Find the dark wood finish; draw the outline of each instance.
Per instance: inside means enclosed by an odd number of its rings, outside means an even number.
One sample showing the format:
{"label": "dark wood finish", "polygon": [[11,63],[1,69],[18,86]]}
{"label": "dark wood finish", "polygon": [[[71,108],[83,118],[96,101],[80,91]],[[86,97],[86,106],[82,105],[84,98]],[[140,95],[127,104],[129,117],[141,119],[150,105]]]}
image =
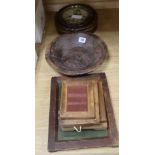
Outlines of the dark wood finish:
{"label": "dark wood finish", "polygon": [[89,148],[98,147],[105,147],[112,146],[110,147],[118,146],[118,134],[115,121],[113,109],[111,103],[109,91],[106,77],[105,73],[98,73],[96,74],[89,75],[87,76],[78,77],[76,78],[86,79],[88,78],[97,79],[101,80],[103,85],[103,91],[105,102],[106,111],[108,122],[108,130],[109,136],[107,137],[101,138],[83,139],[77,140],[59,141],[57,140],[58,122],[58,114],[57,95],[57,80],[66,79],[66,77],[53,77],[51,80],[51,94],[50,105],[49,122],[49,126],[48,145],[48,151],[52,151],[51,152],[55,151],[71,149]]}
{"label": "dark wood finish", "polygon": [[[97,24],[97,14],[95,10],[91,7],[89,5],[79,4],[71,4],[64,7],[57,12],[55,18],[55,23],[57,31],[61,34],[66,33],[84,32],[94,32],[96,30]],[[81,17],[80,19],[72,18],[75,14],[75,16],[79,16]],[[66,17],[65,13],[69,11],[69,13]],[[85,12],[83,15],[83,11]]]}

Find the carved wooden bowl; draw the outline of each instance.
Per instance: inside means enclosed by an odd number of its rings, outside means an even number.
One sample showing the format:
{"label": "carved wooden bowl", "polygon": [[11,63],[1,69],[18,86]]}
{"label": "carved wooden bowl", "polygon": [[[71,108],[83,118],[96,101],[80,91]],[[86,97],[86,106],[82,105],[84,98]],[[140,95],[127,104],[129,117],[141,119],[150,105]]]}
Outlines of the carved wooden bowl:
{"label": "carved wooden bowl", "polygon": [[63,74],[73,76],[77,75],[81,75],[92,71],[101,64],[102,64],[106,56],[107,51],[107,47],[106,45],[100,38],[93,34],[79,33],[73,33],[71,34],[64,34],[56,38],[54,41],[50,43],[46,50],[46,52],[45,57],[49,65],[55,69],[59,72]]}

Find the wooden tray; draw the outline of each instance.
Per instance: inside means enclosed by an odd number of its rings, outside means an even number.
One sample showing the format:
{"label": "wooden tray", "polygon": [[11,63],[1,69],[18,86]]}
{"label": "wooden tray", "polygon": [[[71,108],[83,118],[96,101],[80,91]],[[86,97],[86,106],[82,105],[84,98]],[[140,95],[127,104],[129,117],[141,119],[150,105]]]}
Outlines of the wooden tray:
{"label": "wooden tray", "polygon": [[[72,149],[91,148],[95,147],[99,147],[118,146],[118,134],[115,121],[113,110],[111,103],[108,86],[105,73],[101,73],[99,74],[94,74],[86,76],[78,77],[76,78],[79,79],[97,79],[102,81],[104,98],[105,98],[105,103],[107,115],[108,127],[108,137],[92,138],[88,138],[90,139],[85,138],[83,139],[82,137],[79,139],[60,141],[62,140],[58,140],[58,106],[57,101],[58,103],[57,97],[58,93],[57,92],[57,84],[59,80],[67,79],[65,78],[67,77],[53,77],[51,80],[51,92],[50,107],[49,122],[49,126],[48,145],[48,151],[55,151]],[[68,78],[70,80],[73,78]]]}
{"label": "wooden tray", "polygon": [[85,74],[90,72],[97,68],[100,64],[101,65],[106,57],[107,51],[107,47],[105,43],[97,36],[93,34],[79,33],[73,33],[71,34],[65,34],[58,37],[52,42],[49,45],[46,50],[46,52],[45,57],[48,64],[53,68],[59,72],[63,74],[72,76]]}

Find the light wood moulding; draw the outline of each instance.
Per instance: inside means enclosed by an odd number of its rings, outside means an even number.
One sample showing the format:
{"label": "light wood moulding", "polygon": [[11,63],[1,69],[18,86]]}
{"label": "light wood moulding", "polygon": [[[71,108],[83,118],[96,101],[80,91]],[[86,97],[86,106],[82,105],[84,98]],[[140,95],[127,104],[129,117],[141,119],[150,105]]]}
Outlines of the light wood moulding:
{"label": "light wood moulding", "polygon": [[[95,104],[95,119],[74,119],[76,120],[72,119],[59,120],[61,125],[61,128],[65,131],[71,131],[73,130],[73,126],[77,126],[82,125],[82,129],[93,129],[97,130],[106,129],[107,127],[107,121],[105,107],[104,102],[103,91],[100,89],[104,89],[102,87],[102,82],[92,81],[93,87],[93,93]],[[80,113],[79,114],[80,116]]]}
{"label": "light wood moulding", "polygon": [[[94,104],[93,90],[92,85],[91,83],[84,81],[80,81],[68,82],[70,83],[63,81],[62,84],[62,93],[60,101],[60,118],[62,119],[71,118],[69,119],[82,118],[93,118],[95,117]],[[86,85],[87,87],[87,91],[88,95],[87,100],[88,111],[80,112],[82,111],[78,112],[68,112],[67,109],[67,87],[70,86],[75,86],[78,85]]]}

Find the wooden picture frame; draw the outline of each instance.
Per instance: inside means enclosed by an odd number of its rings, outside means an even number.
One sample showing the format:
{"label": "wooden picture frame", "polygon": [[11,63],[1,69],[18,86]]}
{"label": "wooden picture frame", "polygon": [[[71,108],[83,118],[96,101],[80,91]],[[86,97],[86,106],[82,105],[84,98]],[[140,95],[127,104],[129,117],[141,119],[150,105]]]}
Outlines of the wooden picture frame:
{"label": "wooden picture frame", "polygon": [[[82,118],[84,119],[68,119],[60,120],[62,125],[62,127],[72,127],[72,128],[77,125],[82,125],[82,127],[87,126],[91,124],[99,124],[100,122],[100,116],[99,105],[99,101],[98,88],[97,81],[90,81],[88,84],[88,85],[91,84],[91,86],[87,88],[90,88],[92,93],[91,97],[95,98],[94,99],[93,101],[91,100],[92,103],[90,104],[91,106],[90,110],[92,110],[91,107],[92,109],[92,104],[94,104],[94,107],[93,112],[95,115],[95,117],[90,119],[91,118],[85,118],[85,120],[83,116]],[[83,112],[72,112],[71,114],[70,112],[70,116],[74,116],[74,114],[78,115],[76,117],[80,115],[83,115]],[[86,112],[86,116],[88,117],[88,115]],[[87,83],[85,82],[83,83],[82,81],[82,84]],[[76,83],[78,84],[81,82]]]}
{"label": "wooden picture frame", "polygon": [[[102,81],[98,81],[94,80],[94,82],[93,80],[94,84],[98,86],[99,101],[100,119],[100,123],[95,124],[95,123],[94,121],[93,125],[88,123],[86,126],[86,124],[82,126],[82,129],[91,129],[98,130],[107,129],[108,126],[107,121],[106,111],[105,107],[105,103],[103,95],[103,92]],[[73,126],[69,127],[65,127],[65,129],[62,125],[61,127],[63,130],[64,131],[72,131],[74,130]],[[70,122],[74,124],[78,123],[77,124],[79,123],[76,122],[74,123],[75,120],[71,120]],[[86,122],[88,122],[90,121],[85,119]],[[65,124],[68,124],[68,120],[66,120],[67,123]],[[96,91],[98,90],[93,90]]]}
{"label": "wooden picture frame", "polygon": [[110,96],[109,92],[108,85],[105,73],[97,73],[95,74],[79,77],[76,78],[85,79],[97,79],[102,81],[103,91],[103,93],[105,101],[106,112],[108,124],[108,135],[107,137],[97,138],[81,139],[75,140],[59,141],[57,137],[58,137],[57,132],[58,134],[58,117],[57,90],[57,84],[58,80],[62,80],[67,78],[70,80],[73,78],[65,77],[53,77],[51,80],[51,87],[50,104],[49,121],[49,125],[48,144],[48,151],[51,152],[63,150],[74,149],[90,148],[99,147],[114,147],[118,146],[118,133],[115,121],[113,109],[111,103]]}
{"label": "wooden picture frame", "polygon": [[[61,101],[60,110],[60,115],[61,119],[72,118],[70,119],[85,118],[95,118],[94,103],[93,91],[92,84],[88,82],[84,81],[79,81],[79,80],[77,81],[73,81],[75,82],[70,81],[70,83],[68,83],[65,81],[62,82],[62,92],[61,99],[60,103]],[[79,84],[88,86],[87,87],[87,91],[88,95],[87,100],[88,111],[81,112],[80,110],[80,114],[79,116],[79,112],[67,112],[67,86],[68,86],[72,85],[71,86],[75,85],[73,86],[80,85]],[[88,104],[89,103],[91,104]]]}

